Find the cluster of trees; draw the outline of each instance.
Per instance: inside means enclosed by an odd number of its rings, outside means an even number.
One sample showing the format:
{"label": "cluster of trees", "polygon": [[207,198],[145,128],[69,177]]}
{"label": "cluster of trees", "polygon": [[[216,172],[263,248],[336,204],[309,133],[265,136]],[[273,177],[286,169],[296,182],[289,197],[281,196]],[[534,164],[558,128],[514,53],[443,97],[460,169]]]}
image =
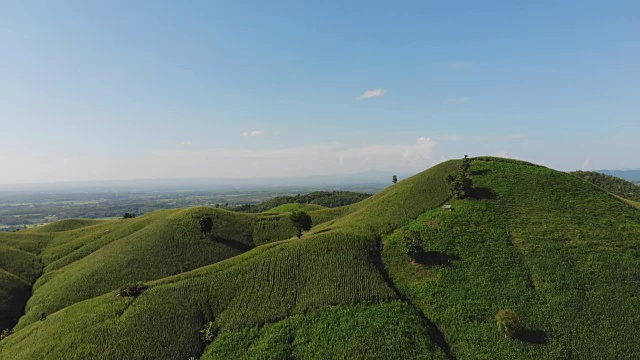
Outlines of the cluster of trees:
{"label": "cluster of trees", "polygon": [[570,173],[605,190],[621,197],[635,201],[640,201],[640,186],[620,178],[613,176],[591,171],[577,171]]}
{"label": "cluster of trees", "polygon": [[371,196],[371,194],[365,193],[345,191],[318,191],[307,194],[291,196],[278,196],[257,205],[253,205],[247,204],[231,208],[230,210],[255,213],[263,212],[278,206],[290,203],[296,203],[315,204],[331,208],[348,205],[361,201]]}
{"label": "cluster of trees", "polygon": [[135,213],[124,212],[123,217],[124,219],[135,218]]}
{"label": "cluster of trees", "polygon": [[466,154],[463,159],[460,167],[460,171],[456,175],[450,174],[445,178],[449,186],[449,193],[457,199],[462,199],[466,198],[470,196],[473,189],[473,181],[469,175],[469,171],[471,166],[471,160]]}

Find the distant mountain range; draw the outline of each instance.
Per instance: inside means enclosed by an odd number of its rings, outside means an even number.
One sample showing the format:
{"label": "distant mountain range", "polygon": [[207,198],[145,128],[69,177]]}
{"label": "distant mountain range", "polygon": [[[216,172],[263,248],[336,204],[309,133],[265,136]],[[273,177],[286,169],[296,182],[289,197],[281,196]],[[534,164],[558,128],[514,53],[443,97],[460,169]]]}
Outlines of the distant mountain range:
{"label": "distant mountain range", "polygon": [[594,170],[597,172],[618,177],[624,179],[628,181],[636,182],[640,182],[640,169],[622,169],[620,170]]}
{"label": "distant mountain range", "polygon": [[315,188],[322,187],[373,184],[378,185],[391,184],[393,175],[397,175],[400,180],[414,175],[414,173],[381,171],[373,170],[364,172],[351,174],[321,175],[298,177],[266,177],[244,178],[226,178],[144,179],[122,180],[87,181],[4,185],[0,184],[0,192],[63,192],[67,193],[88,192],[137,191],[171,191],[194,190],[221,190],[225,191],[243,189],[269,189],[287,187],[311,187]]}

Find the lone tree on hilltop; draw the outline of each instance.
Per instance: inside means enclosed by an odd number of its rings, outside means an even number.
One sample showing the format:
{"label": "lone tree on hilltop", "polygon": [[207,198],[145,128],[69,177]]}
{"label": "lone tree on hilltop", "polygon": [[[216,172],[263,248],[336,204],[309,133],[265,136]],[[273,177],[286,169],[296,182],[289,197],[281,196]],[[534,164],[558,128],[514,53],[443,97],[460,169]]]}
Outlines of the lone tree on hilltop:
{"label": "lone tree on hilltop", "polygon": [[452,174],[447,175],[446,181],[449,186],[449,193],[457,199],[463,199],[469,196],[473,189],[473,180],[469,177],[468,172],[471,166],[471,160],[466,154],[463,159],[460,168],[460,172],[454,175]]}
{"label": "lone tree on hilltop", "polygon": [[297,237],[300,239],[302,235],[303,231],[307,231],[311,229],[312,220],[310,216],[306,212],[302,211],[296,211],[291,214],[290,218],[292,222],[297,228]]}
{"label": "lone tree on hilltop", "polygon": [[398,180],[397,176],[395,175],[393,175],[392,180],[393,183],[396,184]]}

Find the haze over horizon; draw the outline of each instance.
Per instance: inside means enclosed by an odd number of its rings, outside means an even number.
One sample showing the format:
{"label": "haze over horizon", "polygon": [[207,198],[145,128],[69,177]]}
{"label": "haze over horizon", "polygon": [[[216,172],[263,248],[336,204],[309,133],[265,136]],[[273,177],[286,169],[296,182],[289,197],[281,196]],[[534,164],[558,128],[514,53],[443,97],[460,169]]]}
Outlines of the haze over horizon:
{"label": "haze over horizon", "polygon": [[0,4],[0,184],[164,178],[240,178],[302,176],[357,173],[369,170],[418,172],[447,159],[469,156],[490,155],[518,158],[562,170],[640,168],[640,125],[640,41],[640,3],[629,1],[564,3],[462,2],[449,3],[327,2],[323,3],[194,1],[189,5],[157,2],[7,1]]}

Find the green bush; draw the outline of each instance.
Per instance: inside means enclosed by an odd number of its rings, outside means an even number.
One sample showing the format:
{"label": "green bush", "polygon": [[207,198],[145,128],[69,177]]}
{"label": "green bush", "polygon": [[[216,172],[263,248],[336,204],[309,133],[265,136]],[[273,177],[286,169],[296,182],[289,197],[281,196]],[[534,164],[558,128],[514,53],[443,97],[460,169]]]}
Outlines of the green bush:
{"label": "green bush", "polygon": [[147,287],[144,284],[140,283],[134,283],[126,285],[118,290],[117,296],[124,297],[136,297],[140,295]]}
{"label": "green bush", "polygon": [[408,257],[414,262],[418,260],[420,255],[423,250],[421,246],[421,237],[419,232],[407,230],[408,231],[404,231],[402,236],[405,247],[405,252]]}
{"label": "green bush", "polygon": [[200,331],[201,337],[202,340],[207,343],[211,343],[214,339],[216,335],[216,331],[214,325],[212,321],[208,321],[203,327]]}
{"label": "green bush", "polygon": [[213,229],[213,221],[211,217],[205,216],[207,217],[202,217],[199,221],[199,225],[201,233],[205,236],[211,234]]}
{"label": "green bush", "polygon": [[506,338],[514,338],[517,334],[522,328],[520,320],[515,311],[510,309],[503,309],[498,312],[495,317],[497,324],[498,332]]}
{"label": "green bush", "polygon": [[12,332],[10,329],[5,329],[1,332],[0,333],[0,341],[6,338],[13,333]]}

